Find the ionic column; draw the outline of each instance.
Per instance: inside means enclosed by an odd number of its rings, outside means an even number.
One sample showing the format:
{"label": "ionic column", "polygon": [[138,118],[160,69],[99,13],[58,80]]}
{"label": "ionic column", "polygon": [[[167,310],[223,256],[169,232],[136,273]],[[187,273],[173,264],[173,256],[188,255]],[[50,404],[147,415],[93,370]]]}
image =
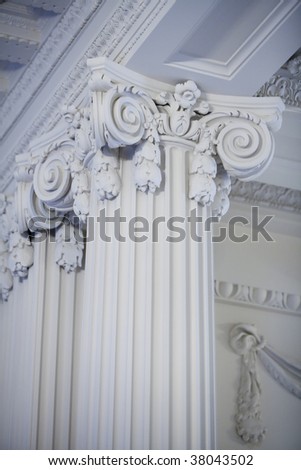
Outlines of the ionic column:
{"label": "ionic column", "polygon": [[[86,449],[211,449],[215,447],[215,385],[213,277],[210,217],[220,217],[229,209],[230,175],[246,180],[253,178],[267,167],[274,153],[272,130],[279,128],[282,105],[279,99],[237,98],[229,106],[229,98],[211,96],[205,100],[195,82],[189,81],[173,87],[141,76],[99,57],[90,61],[91,77],[89,85],[92,104],[64,110],[64,122],[47,135],[33,142],[28,157],[30,175],[22,179],[17,190],[27,198],[18,197],[21,232],[33,221],[32,230],[39,230],[49,223],[56,231],[57,249],[56,262],[68,272],[84,267],[84,307],[76,321],[73,369],[70,447]],[[87,253],[82,263],[83,244]],[[77,235],[86,234],[86,242]],[[71,231],[63,231],[65,224]]]}
{"label": "ionic column", "polygon": [[[110,218],[119,210],[121,241],[116,240],[116,221],[94,228],[94,240],[86,244],[86,310],[83,320],[83,335],[80,355],[76,421],[72,443],[73,447],[150,449],[215,448],[215,384],[212,246],[209,219],[211,215],[220,216],[227,210],[231,174],[247,179],[252,178],[267,165],[273,155],[273,138],[264,120],[245,109],[210,109],[210,103],[200,100],[200,91],[193,82],[178,85],[174,90],[163,84],[155,83],[100,59],[90,61],[94,137],[96,153],[91,161],[92,187],[89,214],[95,222],[101,211]],[[128,235],[134,225],[140,228],[135,240]],[[104,241],[98,232],[104,229],[109,241]]]}

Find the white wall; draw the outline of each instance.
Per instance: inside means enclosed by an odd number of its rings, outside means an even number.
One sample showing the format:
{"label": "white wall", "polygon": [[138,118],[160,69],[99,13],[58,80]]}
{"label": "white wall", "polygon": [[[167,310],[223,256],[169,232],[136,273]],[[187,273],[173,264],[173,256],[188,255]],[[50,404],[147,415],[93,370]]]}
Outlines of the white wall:
{"label": "white wall", "polygon": [[[217,400],[217,444],[219,449],[246,449],[251,448],[274,449],[301,449],[301,402],[278,384],[267,372],[258,359],[258,369],[262,387],[262,414],[263,422],[267,429],[267,434],[262,444],[256,446],[244,443],[236,434],[234,417],[240,370],[240,357],[234,353],[229,344],[229,331],[235,323],[250,323],[256,325],[258,331],[280,355],[301,363],[301,312],[294,313],[256,305],[225,301],[216,301]],[[254,287],[259,287],[289,293],[300,294],[301,266],[301,243],[295,215],[282,214],[278,211],[261,209],[261,213],[277,213],[274,222],[270,225],[275,243],[267,242],[262,239],[258,244],[249,242],[238,244],[227,240],[220,244],[216,244],[214,250],[216,279],[223,280]],[[233,215],[245,215],[250,213],[250,207],[233,204],[228,219]],[[250,234],[250,230],[246,227],[245,232]]]}

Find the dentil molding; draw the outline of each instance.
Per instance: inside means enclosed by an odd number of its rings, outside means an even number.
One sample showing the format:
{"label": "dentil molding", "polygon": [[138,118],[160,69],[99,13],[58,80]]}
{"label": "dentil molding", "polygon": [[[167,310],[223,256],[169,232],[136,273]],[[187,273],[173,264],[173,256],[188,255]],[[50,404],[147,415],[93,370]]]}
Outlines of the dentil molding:
{"label": "dentil molding", "polygon": [[[166,145],[176,145],[189,150],[187,197],[204,206],[211,206],[213,215],[220,217],[228,210],[231,184],[230,175],[246,182],[261,173],[271,161],[274,151],[273,129],[278,128],[283,107],[281,100],[275,99],[237,98],[232,107],[220,97],[221,105],[216,96],[213,103],[202,98],[201,90],[190,80],[178,84],[174,87],[146,78],[104,58],[95,58],[88,61],[90,71],[89,90],[79,106],[67,104],[62,111],[61,119],[52,130],[32,140],[26,152],[17,155],[15,175],[16,187],[15,202],[5,203],[2,225],[12,227],[2,231],[3,272],[25,277],[32,260],[28,254],[32,252],[31,239],[46,230],[56,230],[56,262],[69,272],[81,267],[83,251],[82,237],[77,237],[85,228],[89,214],[91,191],[94,191],[99,202],[117,198],[122,190],[122,183],[119,171],[120,161],[120,150],[124,147],[131,147],[134,182],[137,189],[146,195],[164,189],[161,160]],[[6,275],[5,294],[5,299],[11,286]],[[13,252],[17,266],[12,265]],[[10,217],[10,204],[15,215]],[[17,245],[19,251],[17,257],[14,250]],[[26,253],[23,258],[19,260],[21,253]]]}

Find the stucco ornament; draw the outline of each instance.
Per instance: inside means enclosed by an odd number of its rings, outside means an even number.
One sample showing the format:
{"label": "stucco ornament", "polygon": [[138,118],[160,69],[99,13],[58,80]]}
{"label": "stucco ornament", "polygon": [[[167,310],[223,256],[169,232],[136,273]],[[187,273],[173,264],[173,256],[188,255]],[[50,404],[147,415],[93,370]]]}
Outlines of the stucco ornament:
{"label": "stucco ornament", "polygon": [[13,277],[11,272],[9,268],[8,267],[8,249],[7,245],[4,241],[0,239],[0,294],[3,300],[7,301],[9,297],[9,293],[13,286]]}
{"label": "stucco ornament", "polygon": [[177,84],[175,88],[175,92],[174,95],[175,99],[183,109],[187,109],[190,108],[195,105],[198,99],[201,95],[201,92],[193,81],[189,80],[184,83]]}
{"label": "stucco ornament", "polygon": [[273,378],[276,382],[296,397],[301,399],[301,363],[283,357],[274,351],[271,347],[267,345],[263,336],[259,335],[255,326],[248,324],[237,324],[232,329],[230,333],[230,344],[235,353],[241,356],[241,367],[240,382],[237,399],[236,430],[239,436],[246,442],[258,443],[262,440],[266,432],[261,419],[261,389],[257,372],[257,356],[267,371]]}
{"label": "stucco ornament", "polygon": [[74,271],[78,268],[82,266],[83,250],[84,250],[83,235],[81,229],[78,227],[76,227],[69,223],[61,225],[56,231],[55,261],[59,266],[63,267],[66,272],[69,273]]}
{"label": "stucco ornament", "polygon": [[95,184],[98,200],[103,201],[106,199],[111,200],[118,196],[121,188],[121,182],[120,177],[118,173],[119,164],[118,155],[118,151],[115,149],[111,149],[106,146],[102,150],[98,150],[95,155],[93,161],[92,171],[95,176]]}
{"label": "stucco ornament", "polygon": [[15,207],[14,199],[1,194],[0,197],[0,270],[0,290],[3,300],[7,300],[10,291],[13,285],[13,275],[21,280],[27,277],[28,273],[28,269],[33,265],[33,247],[28,236],[22,236],[19,232]]}
{"label": "stucco ornament", "polygon": [[156,116],[158,120],[160,134],[173,135],[180,137],[183,137],[197,141],[200,134],[200,125],[198,120],[191,121],[192,116],[199,116],[207,114],[209,111],[209,104],[205,101],[200,101],[201,92],[193,81],[189,81],[182,83],[176,85],[174,93],[168,92],[162,92],[157,96],[155,101],[159,108],[160,114]]}
{"label": "stucco ornament", "polygon": [[214,180],[216,176],[217,168],[216,162],[213,156],[215,153],[212,142],[211,130],[204,128],[201,133],[199,141],[194,150],[190,168],[189,191],[189,198],[195,200],[204,206],[209,205],[213,202],[216,192],[216,185]]}
{"label": "stucco ornament", "polygon": [[300,89],[301,79],[301,56],[300,51],[297,55],[291,59],[272,76],[270,80],[263,85],[257,93],[257,96],[280,96],[284,102],[290,106],[301,107],[301,93]]}
{"label": "stucco ornament", "polygon": [[72,177],[71,189],[73,197],[73,211],[79,218],[82,223],[86,224],[86,219],[89,213],[89,202],[90,186],[89,175],[83,164],[81,160],[72,153],[68,159],[68,165],[70,169],[71,179]]}
{"label": "stucco ornament", "polygon": [[147,140],[140,144],[136,147],[133,159],[135,167],[135,182],[136,186],[140,191],[145,192],[149,190],[151,192],[155,192],[158,187],[159,189],[162,179],[161,172],[159,167],[160,163],[160,149],[158,145],[154,142]]}
{"label": "stucco ornament", "polygon": [[231,188],[231,181],[230,177],[221,164],[217,165],[217,174],[215,180],[216,190],[216,194],[212,206],[212,215],[220,219],[228,210],[230,206],[229,195]]}
{"label": "stucco ornament", "polygon": [[[57,264],[69,272],[82,264],[82,246],[72,234],[65,239],[63,235],[65,218],[69,219],[75,229],[85,230],[92,200],[107,204],[119,196],[122,186],[123,158],[132,159],[133,181],[136,188],[148,197],[148,193],[165,190],[162,181],[167,181],[170,175],[163,179],[161,165],[164,160],[164,152],[169,145],[179,147],[186,159],[184,163],[188,184],[187,196],[203,206],[212,205],[213,214],[221,217],[229,207],[230,175],[243,180],[252,179],[263,171],[272,158],[274,147],[271,131],[279,128],[282,109],[279,101],[265,109],[247,98],[237,98],[234,108],[222,97],[207,101],[197,84],[190,80],[180,83],[173,87],[142,76],[104,58],[98,57],[87,60],[90,76],[86,94],[83,89],[78,98],[69,100],[45,134],[37,136],[27,144],[26,153],[16,155],[16,189],[14,209],[8,220],[9,206],[0,211],[0,235],[7,253],[2,259],[3,273],[7,269],[20,278],[26,277],[28,269],[32,262],[33,249],[30,239],[40,230],[57,231]],[[177,185],[176,175],[172,184]],[[97,198],[91,198],[91,190]]]}
{"label": "stucco ornament", "polygon": [[241,367],[240,382],[237,399],[236,428],[237,433],[245,442],[258,443],[264,438],[266,431],[263,425],[261,417],[261,388],[256,366],[256,354],[258,350],[263,348],[265,344],[263,338],[258,335],[256,329],[251,325],[245,325],[241,324],[234,327],[230,334],[230,344],[234,351],[241,356]]}

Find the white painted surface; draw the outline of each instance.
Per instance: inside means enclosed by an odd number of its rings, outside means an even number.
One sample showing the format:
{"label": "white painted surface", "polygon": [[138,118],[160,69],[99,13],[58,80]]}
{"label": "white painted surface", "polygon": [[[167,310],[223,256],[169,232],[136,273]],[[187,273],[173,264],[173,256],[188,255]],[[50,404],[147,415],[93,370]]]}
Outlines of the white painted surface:
{"label": "white painted surface", "polygon": [[[0,447],[5,448],[212,448],[215,444],[214,354],[211,251],[207,240],[201,246],[190,241],[172,246],[164,243],[140,245],[113,243],[108,247],[98,240],[88,245],[85,269],[75,275],[62,273],[55,264],[53,246],[35,246],[35,263],[26,282],[15,282],[14,292],[7,304],[0,304],[0,393],[4,399],[0,401]],[[104,10],[99,10],[72,46],[64,59],[25,110],[17,124],[11,128],[4,143],[3,162],[7,165],[15,147],[23,150],[33,135],[55,120],[57,104],[68,98],[79,100],[79,83],[86,80],[84,52],[94,55],[96,49],[130,63],[147,35],[152,32],[172,5],[170,0],[161,12],[160,1],[140,9],[133,23],[127,9],[127,36],[121,38],[114,32],[118,47],[111,51],[114,41],[107,34],[104,45],[94,41],[101,17],[103,27],[112,20],[111,2],[106,2]],[[232,409],[235,401],[238,360],[227,346],[228,326],[237,321],[254,322],[275,348],[292,357],[300,357],[300,317],[252,308],[218,303],[217,308],[217,378],[218,382],[217,413],[218,448],[244,448],[233,433]],[[295,213],[278,221],[279,232],[274,228],[275,244],[233,245],[228,243],[215,247],[216,278],[291,293],[300,293],[300,242],[295,235],[301,228]],[[254,92],[259,81],[263,81],[292,54],[299,40],[298,12],[277,28],[271,30],[272,41],[251,57],[239,80],[231,82],[209,80],[208,91]],[[146,197],[135,189],[133,181],[120,196],[122,210],[128,214],[145,214],[148,219],[154,215],[183,214],[196,203],[187,200],[187,180],[183,171],[186,164],[180,150],[169,145],[166,155],[166,170],[179,180],[177,184],[166,181],[167,191]],[[264,411],[268,424],[267,448],[300,448],[300,404],[262,373]],[[191,30],[190,16],[195,12],[187,9],[187,16],[182,18],[182,30],[175,28],[171,14],[168,41],[174,46],[172,33],[187,35]],[[296,169],[268,181],[288,185],[293,173],[292,187],[297,187]],[[125,183],[133,179],[133,167],[124,159],[121,169]],[[162,23],[162,36],[157,37],[160,49],[151,41],[151,51],[165,50],[166,24]],[[287,125],[287,139],[279,150],[284,156],[287,143],[296,138],[290,134],[293,126]],[[140,28],[152,13],[154,18],[143,31],[141,40]],[[180,67],[181,78],[192,78],[192,73]],[[91,200],[91,211],[96,214],[98,202]],[[145,49],[138,70],[145,65]],[[173,68],[171,77],[179,76],[179,69]],[[116,201],[109,206],[111,212],[117,205]],[[297,2],[285,2],[292,8]],[[234,204],[232,213],[237,214]]]}
{"label": "white painted surface", "polygon": [[[236,435],[234,418],[240,370],[240,359],[232,350],[229,344],[229,332],[236,323],[249,323],[255,325],[258,332],[266,338],[267,343],[283,356],[301,363],[301,345],[300,340],[301,328],[300,313],[294,313],[288,309],[283,311],[249,303],[230,302],[220,299],[216,304],[217,403],[217,448],[222,449],[246,449],[250,448],[273,449],[300,449],[301,421],[301,405],[300,400],[281,387],[258,362],[258,368],[262,389],[262,418],[268,432],[261,445],[246,444]],[[283,292],[300,294],[301,264],[301,244],[299,235],[291,231],[289,235],[273,231],[274,244],[265,242],[236,244],[229,241],[214,246],[215,268],[216,279],[240,283],[244,285],[272,289],[278,289]],[[243,211],[233,204],[229,216],[233,213],[247,215],[248,208]],[[285,224],[290,225],[290,219],[286,214]]]}

